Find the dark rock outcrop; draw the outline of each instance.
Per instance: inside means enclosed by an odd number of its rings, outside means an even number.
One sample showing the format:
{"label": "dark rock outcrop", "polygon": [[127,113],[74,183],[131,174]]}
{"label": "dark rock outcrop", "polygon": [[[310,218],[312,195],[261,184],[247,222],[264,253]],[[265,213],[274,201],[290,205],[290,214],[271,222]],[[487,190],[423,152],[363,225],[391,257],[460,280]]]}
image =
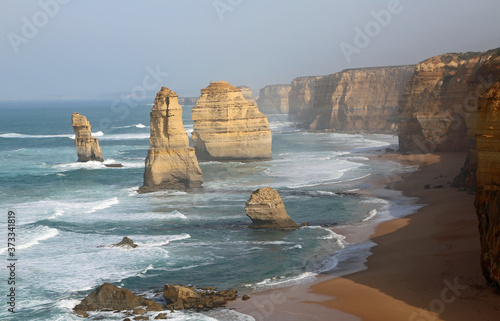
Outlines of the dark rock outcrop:
{"label": "dark rock outcrop", "polygon": [[85,116],[81,115],[77,112],[72,114],[72,124],[75,134],[75,143],[77,151],[78,162],[97,161],[103,162],[103,154],[101,149],[99,145],[98,139],[91,136],[91,126]]}
{"label": "dark rock outcrop", "polygon": [[272,138],[269,123],[267,117],[259,111],[256,105],[247,101],[240,90],[225,81],[212,82],[208,87],[201,90],[201,95],[192,111],[192,118],[194,122],[194,130],[192,136],[193,143],[198,159],[219,161],[234,160],[247,160],[270,159],[272,155]]}
{"label": "dark rock outcrop", "polygon": [[227,290],[217,291],[216,288],[203,288],[197,289],[193,287],[188,287],[177,285],[166,284],[163,291],[164,297],[167,303],[167,308],[174,310],[194,309],[199,310],[211,309],[221,307],[226,305],[228,301],[236,300],[237,294],[237,290]]}
{"label": "dark rock outcrop", "polygon": [[138,246],[131,239],[127,237],[123,237],[122,241],[121,241],[118,243],[111,245],[114,247],[118,247],[129,248],[137,248]]}
{"label": "dark rock outcrop", "polygon": [[480,97],[478,105],[477,126],[477,154],[478,158],[477,175],[477,189],[475,203],[479,224],[481,251],[480,260],[483,274],[489,283],[496,287],[500,287],[500,80]]}
{"label": "dark rock outcrop", "polygon": [[291,84],[280,84],[278,85],[272,85],[266,86],[260,90],[259,97],[257,101],[257,105],[260,111],[266,115],[273,114],[289,114],[289,93],[291,89]]}
{"label": "dark rock outcrop", "polygon": [[104,283],[86,297],[77,305],[74,308],[75,313],[79,315],[86,315],[85,311],[89,311],[132,310],[141,307],[146,307],[146,311],[162,311],[163,309],[159,303],[135,295],[129,290],[118,287],[108,283]]}
{"label": "dark rock outcrop", "polygon": [[259,229],[282,229],[280,230],[296,229],[300,227],[288,216],[284,204],[278,192],[268,186],[257,190],[252,193],[249,199],[246,203],[246,207],[245,209],[247,216],[251,218],[252,224],[248,227]]}
{"label": "dark rock outcrop", "polygon": [[182,109],[177,100],[177,94],[166,87],[162,87],[156,98],[151,114],[151,121],[150,146],[145,163],[144,184],[138,192],[152,192],[165,189],[174,189],[200,187],[203,181],[203,177],[193,148],[189,147],[189,143],[188,136],[184,128],[182,120]]}

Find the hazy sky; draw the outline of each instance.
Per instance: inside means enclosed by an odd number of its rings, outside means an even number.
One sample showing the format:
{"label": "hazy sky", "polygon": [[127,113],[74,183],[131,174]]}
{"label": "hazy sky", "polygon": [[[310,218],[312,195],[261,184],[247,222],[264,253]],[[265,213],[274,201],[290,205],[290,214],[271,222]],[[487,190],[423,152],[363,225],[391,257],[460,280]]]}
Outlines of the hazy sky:
{"label": "hazy sky", "polygon": [[408,64],[416,63],[432,56],[448,52],[479,51],[500,47],[500,1],[496,0],[306,0],[50,0],[30,1],[0,0],[0,54],[0,98],[26,98],[57,95],[127,93],[154,95],[163,84],[183,96],[197,96],[211,81],[226,80],[235,85],[247,85],[256,90],[266,85],[291,82],[297,76],[330,74],[348,68]]}

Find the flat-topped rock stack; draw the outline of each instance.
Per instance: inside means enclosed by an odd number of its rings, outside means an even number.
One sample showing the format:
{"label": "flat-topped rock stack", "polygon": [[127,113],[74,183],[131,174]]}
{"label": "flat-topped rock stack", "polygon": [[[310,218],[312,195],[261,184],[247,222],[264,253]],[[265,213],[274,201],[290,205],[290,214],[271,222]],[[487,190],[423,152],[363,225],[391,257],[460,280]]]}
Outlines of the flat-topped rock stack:
{"label": "flat-topped rock stack", "polygon": [[241,90],[224,81],[212,82],[208,87],[201,90],[201,95],[192,111],[192,118],[194,122],[194,131],[192,135],[193,145],[199,160],[217,160],[221,161],[236,160],[248,160],[269,159],[273,156],[271,151],[272,139],[269,123],[267,117],[259,111],[256,105],[249,102],[244,98]]}
{"label": "flat-topped rock stack", "polygon": [[145,164],[144,185],[140,188],[139,192],[152,192],[165,189],[174,189],[200,187],[203,182],[203,177],[193,148],[189,147],[189,140],[182,121],[182,108],[179,104],[177,98],[177,94],[166,87],[162,87],[156,98],[151,114],[151,127],[150,142],[151,146],[149,149]]}

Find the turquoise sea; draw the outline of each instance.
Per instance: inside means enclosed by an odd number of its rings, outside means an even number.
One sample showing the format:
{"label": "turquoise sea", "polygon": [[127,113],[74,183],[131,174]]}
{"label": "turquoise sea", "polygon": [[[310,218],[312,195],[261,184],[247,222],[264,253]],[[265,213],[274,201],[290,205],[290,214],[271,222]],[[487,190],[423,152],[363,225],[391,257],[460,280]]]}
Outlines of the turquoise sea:
{"label": "turquoise sea", "polygon": [[[328,133],[311,133],[297,129],[282,115],[269,115],[273,137],[273,160],[253,162],[200,162],[204,177],[203,188],[186,191],[169,191],[139,195],[136,191],[142,184],[145,158],[149,147],[149,114],[152,104],[144,104],[120,114],[115,113],[112,102],[103,100],[55,101],[0,101],[0,196],[1,204],[0,241],[2,298],[0,320],[82,320],[71,312],[71,308],[101,283],[109,282],[150,297],[166,283],[234,288],[243,292],[312,281],[317,274],[339,268],[345,258],[364,260],[363,244],[348,244],[342,235],[332,232],[329,227],[340,225],[358,226],[411,213],[416,206],[409,200],[392,201],[347,193],[368,187],[359,179],[414,170],[395,163],[366,158],[384,152],[386,147],[397,148],[397,137],[389,135],[363,135]],[[244,213],[245,204],[253,190],[269,185],[279,191],[291,218],[298,223],[308,222],[309,226],[293,231],[249,230],[250,219]],[[74,111],[87,116],[104,153],[105,163],[122,163],[124,168],[108,168],[99,162],[78,163],[70,117]],[[7,224],[8,211],[16,212],[16,314],[10,313],[6,302],[8,273]],[[170,315],[170,320],[254,320],[248,316],[231,311],[216,311],[211,313],[179,312]],[[131,237],[140,247],[130,250],[106,246],[120,241],[125,236]],[[90,320],[123,320],[123,314],[109,313],[92,313]],[[183,120],[188,133],[192,132],[191,106],[183,106]]]}

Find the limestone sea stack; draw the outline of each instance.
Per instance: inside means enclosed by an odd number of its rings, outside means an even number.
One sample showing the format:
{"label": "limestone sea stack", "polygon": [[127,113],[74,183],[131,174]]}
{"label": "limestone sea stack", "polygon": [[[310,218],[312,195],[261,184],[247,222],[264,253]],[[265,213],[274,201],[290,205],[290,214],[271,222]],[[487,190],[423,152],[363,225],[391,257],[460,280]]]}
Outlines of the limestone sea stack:
{"label": "limestone sea stack", "polygon": [[85,116],[81,115],[77,112],[72,114],[72,124],[75,134],[75,143],[77,151],[78,158],[78,162],[97,161],[103,162],[103,154],[101,149],[99,145],[98,139],[91,136],[91,126]]}
{"label": "limestone sea stack", "polygon": [[246,204],[246,208],[245,209],[247,216],[251,218],[252,224],[248,227],[259,229],[296,229],[300,227],[291,219],[287,213],[283,202],[278,192],[270,187],[264,187],[253,192]]}
{"label": "limestone sea stack", "polygon": [[157,94],[151,114],[150,146],[145,163],[144,184],[138,192],[152,192],[165,189],[173,189],[201,187],[203,180],[202,173],[197,160],[194,149],[189,147],[189,140],[182,121],[182,108],[177,101],[178,95],[166,87],[163,87]]}
{"label": "limestone sea stack", "polygon": [[475,203],[479,224],[481,251],[480,259],[483,274],[490,284],[500,288],[500,81],[499,81],[481,96],[478,103],[477,126],[477,134],[476,138],[478,162],[477,173],[477,189]]}
{"label": "limestone sea stack", "polygon": [[269,159],[273,156],[271,151],[272,139],[269,123],[267,117],[259,111],[256,105],[249,102],[245,99],[240,89],[236,88],[225,81],[212,82],[208,87],[201,90],[201,95],[192,111],[192,118],[194,122],[194,131],[192,135],[193,144],[198,159],[207,161],[212,160],[222,161],[233,160],[248,160]]}
{"label": "limestone sea stack", "polygon": [[281,85],[270,85],[266,86],[260,90],[259,97],[257,101],[257,104],[260,111],[267,115],[280,113],[283,114],[289,114],[289,93],[291,89],[291,84],[283,84]]}
{"label": "limestone sea stack", "polygon": [[241,90],[242,93],[244,98],[249,102],[255,104],[256,104],[256,102],[253,96],[253,93],[250,87],[246,86],[238,86],[237,88]]}

